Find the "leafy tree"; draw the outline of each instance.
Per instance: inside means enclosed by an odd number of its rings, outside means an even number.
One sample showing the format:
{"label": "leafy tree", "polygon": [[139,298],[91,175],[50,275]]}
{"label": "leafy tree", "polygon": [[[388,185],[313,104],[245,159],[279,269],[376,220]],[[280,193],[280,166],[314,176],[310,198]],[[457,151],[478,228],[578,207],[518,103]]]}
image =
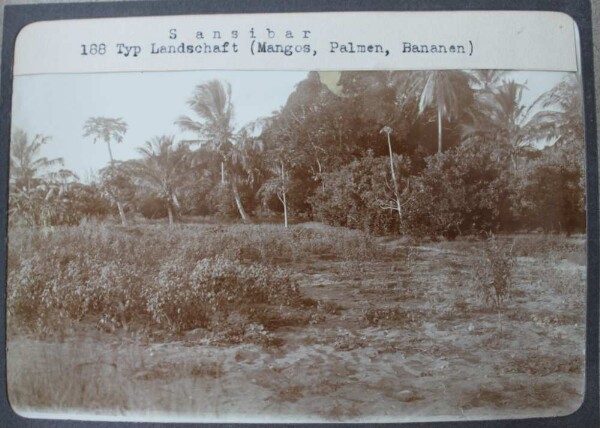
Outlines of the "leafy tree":
{"label": "leafy tree", "polygon": [[565,232],[569,234],[577,230],[585,231],[585,208],[583,188],[580,183],[583,173],[578,157],[573,157],[569,151],[565,150],[568,146],[555,146],[546,147],[537,159],[530,161],[515,187],[518,193],[515,205],[517,213],[520,217],[520,224],[531,229],[540,228],[546,232]]}
{"label": "leafy tree", "polygon": [[87,185],[80,182],[78,177],[72,172],[68,170],[63,169],[51,174],[47,186],[45,201],[47,205],[46,218],[47,223],[53,225],[78,225],[83,219],[92,217],[101,218],[108,212],[108,204],[95,185]]}
{"label": "leafy tree", "polygon": [[[114,168],[115,161],[114,160],[110,143],[111,141],[115,141],[117,143],[121,143],[127,130],[127,124],[120,118],[91,117],[87,120],[83,127],[84,133],[84,137],[93,136],[94,138],[94,143],[99,139],[105,142],[107,146],[109,154],[111,168]],[[116,202],[122,224],[127,226],[127,219],[121,202],[118,198]]]}
{"label": "leafy tree", "polygon": [[427,167],[422,174],[413,180],[408,198],[404,205],[407,230],[416,235],[427,235],[433,237],[443,236],[451,239],[461,234],[488,232],[495,232],[511,221],[511,176],[507,174],[505,164],[497,162],[497,148],[489,144],[481,144],[477,141],[468,141],[444,153],[432,156],[427,159]]}
{"label": "leafy tree", "polygon": [[259,191],[263,200],[263,204],[266,204],[269,199],[274,196],[279,200],[283,208],[284,220],[284,226],[288,228],[288,195],[290,192],[290,170],[294,164],[294,154],[293,147],[288,148],[282,144],[271,148],[266,154],[265,159],[267,170],[271,173],[271,177],[263,183]]}
{"label": "leafy tree", "polygon": [[136,198],[136,193],[137,187],[134,182],[131,172],[131,166],[132,161],[124,161],[126,162],[115,161],[113,164],[99,170],[99,187],[103,198],[109,201],[112,206],[116,206],[120,214],[122,213],[125,217],[125,210],[134,205]]}
{"label": "leafy tree", "polygon": [[[316,193],[310,200],[316,218],[328,224],[360,229],[375,233],[391,233],[399,231],[399,223],[398,216],[394,213],[396,204],[394,188],[389,171],[389,159],[385,157],[375,157],[372,150],[369,150],[365,157],[351,162],[347,165],[335,171],[323,175],[325,189]],[[409,161],[395,154],[393,158],[395,170],[404,175],[410,168]],[[406,195],[407,182],[403,190],[402,195]]]}
{"label": "leafy tree", "polygon": [[[279,210],[271,201],[275,201],[286,214],[304,217],[311,216],[312,210],[307,201],[319,188],[323,188],[322,177],[324,173],[338,169],[352,160],[363,155],[366,148],[360,146],[362,139],[358,132],[362,128],[356,123],[355,109],[351,108],[349,99],[341,98],[336,95],[325,85],[321,81],[318,73],[312,72],[298,84],[283,107],[272,116],[263,133],[265,148],[264,157],[270,182],[262,188],[261,194],[264,204],[272,208]],[[283,192],[286,200],[283,206]],[[282,178],[282,165],[284,173]]]}
{"label": "leafy tree", "polygon": [[414,129],[418,121],[418,98],[415,93],[417,73],[402,71],[369,71],[367,72],[342,72],[339,81],[342,88],[342,97],[335,109],[346,117],[345,125],[349,136],[348,140],[353,142],[358,146],[359,152],[352,152],[356,156],[362,156],[369,149],[373,149],[376,156],[382,156],[387,154],[386,148],[380,144],[380,130],[387,125],[395,130],[391,137],[393,145],[402,150],[397,152],[406,155],[416,148],[417,144],[408,138],[409,133]]}
{"label": "leafy tree", "polygon": [[278,168],[275,175],[264,183],[260,190],[264,203],[268,201],[271,196],[276,196],[281,203],[283,208],[284,218],[284,227],[288,228],[288,209],[287,196],[290,190],[290,184],[289,173],[286,167],[283,159],[280,159]]}

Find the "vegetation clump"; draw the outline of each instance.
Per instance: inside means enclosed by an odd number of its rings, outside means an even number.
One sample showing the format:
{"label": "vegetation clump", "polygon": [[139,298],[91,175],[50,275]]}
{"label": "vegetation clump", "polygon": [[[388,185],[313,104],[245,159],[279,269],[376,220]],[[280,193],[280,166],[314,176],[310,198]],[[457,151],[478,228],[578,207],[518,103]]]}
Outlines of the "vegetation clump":
{"label": "vegetation clump", "polygon": [[[372,259],[378,254],[376,243],[360,232],[340,229],[315,229],[294,227],[282,235],[279,228],[267,225],[241,226],[225,229],[209,226],[182,226],[180,230],[149,226],[143,230],[133,227],[123,228],[92,225],[51,230],[24,230],[10,239],[8,281],[8,304],[9,326],[26,328],[33,331],[43,331],[45,325],[57,326],[75,321],[93,322],[103,329],[137,329],[145,326],[179,332],[200,328],[222,330],[230,324],[263,323],[275,328],[283,325],[309,323],[312,313],[320,310],[322,303],[303,295],[286,265],[293,261],[328,255],[342,263],[349,260]],[[296,314],[296,309],[305,311],[307,316]]]}
{"label": "vegetation clump", "polygon": [[480,294],[482,301],[495,309],[500,308],[503,302],[510,297],[510,293],[512,286],[513,270],[515,262],[511,245],[491,235],[487,240],[483,249],[483,253],[474,267],[473,271],[478,290]]}

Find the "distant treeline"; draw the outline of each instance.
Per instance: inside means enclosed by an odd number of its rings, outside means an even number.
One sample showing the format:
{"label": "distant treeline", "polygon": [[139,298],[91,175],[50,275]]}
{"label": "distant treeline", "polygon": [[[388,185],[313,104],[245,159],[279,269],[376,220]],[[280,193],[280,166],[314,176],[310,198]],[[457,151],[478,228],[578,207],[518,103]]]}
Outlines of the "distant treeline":
{"label": "distant treeline", "polygon": [[177,141],[175,136],[157,136],[139,148],[140,158],[119,162],[112,159],[111,143],[134,144],[126,139],[127,123],[122,119],[95,117],[83,124],[83,136],[106,143],[108,149],[107,166],[98,172],[95,182],[83,184],[69,169],[59,169],[63,160],[40,157],[40,150],[48,138],[40,134],[30,139],[23,130],[14,130],[11,146],[10,220],[12,224],[46,225],[77,224],[83,219],[118,215],[125,225],[138,213],[147,218],[168,218],[171,224],[187,216],[207,216],[225,220],[289,222],[313,220],[383,234],[399,234],[452,238],[458,235],[525,230],[574,232],[585,230],[584,157],[582,105],[579,79],[571,74],[528,106],[521,101],[526,86],[510,79],[510,74],[500,71],[478,71],[362,72],[340,72],[336,86],[323,84],[319,74],[313,71],[297,86],[281,109],[236,131],[233,126],[234,112],[229,84],[214,79],[190,89],[189,115],[177,118],[179,128],[197,135],[192,141]]}

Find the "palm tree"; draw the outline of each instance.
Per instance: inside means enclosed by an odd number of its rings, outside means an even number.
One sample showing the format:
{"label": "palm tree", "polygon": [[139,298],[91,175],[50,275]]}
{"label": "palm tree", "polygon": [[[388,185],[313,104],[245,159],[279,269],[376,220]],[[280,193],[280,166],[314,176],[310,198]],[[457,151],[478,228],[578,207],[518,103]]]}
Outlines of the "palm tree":
{"label": "palm tree", "polygon": [[9,210],[10,214],[17,214],[16,219],[22,218],[29,224],[33,225],[48,224],[50,208],[49,201],[52,197],[54,188],[52,173],[44,174],[45,170],[57,165],[63,165],[63,158],[50,159],[39,155],[43,146],[49,141],[49,137],[37,134],[31,141],[23,130],[18,129],[12,134],[10,152],[10,195]]}
{"label": "palm tree", "polygon": [[238,178],[234,173],[236,160],[232,158],[238,156],[242,152],[234,150],[235,135],[233,125],[234,110],[231,98],[231,86],[218,80],[212,80],[196,87],[192,96],[187,103],[201,120],[195,121],[187,116],[182,116],[175,122],[184,130],[195,132],[201,139],[192,142],[209,146],[221,156],[221,186],[226,184],[226,172],[228,165],[231,176],[229,181],[240,216],[244,223],[248,223],[250,219],[243,206],[238,186]]}
{"label": "palm tree", "polygon": [[[93,136],[94,138],[94,143],[99,139],[103,140],[107,145],[110,161],[111,168],[114,170],[114,160],[110,143],[113,139],[116,143],[120,143],[123,141],[123,137],[127,130],[127,124],[120,118],[91,117],[83,125],[84,137]],[[116,201],[121,221],[124,226],[128,225],[123,206],[117,197]]]}
{"label": "palm tree", "polygon": [[444,118],[449,122],[455,119],[461,107],[459,98],[462,91],[470,88],[470,83],[474,77],[463,71],[457,71],[438,70],[434,71],[419,72],[415,80],[416,86],[414,89],[419,93],[419,114],[421,115],[428,107],[434,106],[437,113],[438,153],[442,153],[442,122]]}
{"label": "palm tree", "polygon": [[583,110],[582,110],[583,103],[580,78],[574,73],[567,76],[553,88],[538,98],[535,103],[545,110],[536,113],[534,117],[537,124],[537,133],[542,135],[549,139],[556,139],[557,143],[564,142],[583,141],[584,137]]}
{"label": "palm tree", "polygon": [[478,138],[488,141],[493,141],[498,144],[500,149],[506,149],[514,170],[517,171],[517,156],[533,142],[540,139],[549,137],[545,130],[549,124],[548,119],[544,110],[532,115],[533,110],[540,108],[540,103],[536,101],[529,106],[523,105],[522,100],[523,92],[526,86],[510,79],[490,92],[481,95],[478,99],[478,114],[473,116],[473,123],[464,127],[463,132],[464,139]]}
{"label": "palm tree", "polygon": [[501,70],[482,69],[480,70],[473,70],[471,73],[480,91],[485,92],[491,91],[503,82],[500,80],[503,79],[507,73],[507,71]]}
{"label": "palm tree", "polygon": [[175,138],[167,136],[156,137],[151,140],[146,142],[144,146],[137,149],[143,158],[132,163],[131,168],[132,175],[137,178],[143,186],[158,194],[167,206],[169,223],[171,226],[174,222],[174,209],[179,209],[180,205],[177,196],[177,191],[185,185],[185,172],[184,167],[185,161],[185,157],[182,152],[173,147]]}
{"label": "palm tree", "polygon": [[29,191],[34,185],[36,180],[40,179],[40,172],[50,167],[57,165],[63,165],[63,158],[50,159],[46,157],[40,157],[40,152],[44,144],[48,142],[50,137],[37,134],[30,142],[27,135],[22,129],[16,129],[11,138],[10,155],[10,180],[14,187],[22,190]]}
{"label": "palm tree", "polygon": [[187,103],[199,118],[200,122],[194,120],[187,116],[182,116],[175,122],[184,130],[195,132],[201,139],[195,142],[205,145],[209,145],[221,155],[221,183],[225,185],[225,162],[231,148],[231,142],[234,133],[233,126],[234,109],[231,100],[231,87],[229,83],[224,84],[218,80],[212,80],[196,87],[192,96]]}

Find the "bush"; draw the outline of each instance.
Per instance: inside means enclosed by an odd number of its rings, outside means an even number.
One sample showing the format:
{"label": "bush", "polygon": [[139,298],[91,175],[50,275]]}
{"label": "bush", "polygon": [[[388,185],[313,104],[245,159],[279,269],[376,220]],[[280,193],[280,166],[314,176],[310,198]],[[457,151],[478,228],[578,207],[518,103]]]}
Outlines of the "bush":
{"label": "bush", "polygon": [[478,293],[482,301],[487,305],[499,311],[503,303],[510,295],[512,284],[513,269],[515,261],[511,246],[507,242],[502,242],[492,235],[487,240],[483,248],[483,254],[476,258],[473,268],[475,285]]}
{"label": "bush", "polygon": [[[395,207],[395,198],[391,181],[389,157],[374,157],[370,150],[364,158],[356,160],[334,172],[323,174],[323,190],[319,190],[310,200],[315,218],[327,224],[335,226],[343,226],[378,234],[393,233],[399,233],[399,219],[397,211],[390,209],[390,204]],[[405,177],[409,166],[408,161],[395,155],[394,162],[397,177]],[[408,181],[400,179],[400,193]]]}
{"label": "bush", "polygon": [[18,267],[10,270],[8,282],[8,318],[29,329],[37,329],[49,323],[72,320],[77,321],[90,317],[101,326],[107,328],[126,327],[130,321],[140,321],[147,318],[141,295],[143,282],[135,266],[112,260],[100,260],[96,257],[83,254],[68,256],[63,254],[49,253],[43,257],[36,256],[22,260]]}
{"label": "bush", "polygon": [[585,231],[585,189],[582,180],[585,176],[579,159],[566,156],[559,147],[544,153],[537,159],[531,162],[518,183],[519,197],[515,206],[522,225],[530,229],[542,228],[544,232],[557,231],[569,234],[577,231],[581,232]]}
{"label": "bush", "polygon": [[161,266],[157,283],[146,291],[147,307],[153,318],[158,324],[175,331],[180,331],[203,327],[214,327],[225,320],[234,312],[239,312],[252,320],[257,320],[254,309],[260,304],[273,304],[281,306],[289,306],[299,302],[300,295],[297,288],[288,275],[282,271],[257,264],[245,267],[221,257],[200,260],[193,268],[189,268],[178,259],[171,260]]}
{"label": "bush", "polygon": [[139,206],[139,210],[143,217],[149,219],[157,219],[166,218],[168,215],[168,210],[164,200],[158,197],[146,197],[140,202]]}
{"label": "bush", "polygon": [[482,232],[495,231],[507,228],[513,220],[511,216],[511,194],[510,175],[505,164],[497,160],[503,157],[492,144],[477,144],[473,142],[466,142],[461,145],[444,153],[427,158],[427,167],[412,183],[409,197],[410,203],[406,205],[406,230],[417,236],[429,236],[433,238],[440,236],[451,239],[463,234],[478,234]]}
{"label": "bush", "polygon": [[[374,243],[359,232],[333,231],[296,231],[270,226],[235,226],[227,227],[182,226],[166,229],[160,226],[128,227],[83,226],[50,230],[12,229],[10,234],[7,297],[9,327],[22,327],[35,331],[46,325],[58,329],[60,324],[81,321],[91,322],[104,329],[149,327],[153,325],[177,332],[200,327],[215,328],[235,314],[241,315],[241,321],[277,320],[273,325],[300,322],[293,310],[306,306],[288,271],[267,264],[274,264],[283,254],[290,258],[305,257],[313,249],[334,254],[342,259],[360,257]],[[295,249],[295,242],[304,241],[303,245]]]}

